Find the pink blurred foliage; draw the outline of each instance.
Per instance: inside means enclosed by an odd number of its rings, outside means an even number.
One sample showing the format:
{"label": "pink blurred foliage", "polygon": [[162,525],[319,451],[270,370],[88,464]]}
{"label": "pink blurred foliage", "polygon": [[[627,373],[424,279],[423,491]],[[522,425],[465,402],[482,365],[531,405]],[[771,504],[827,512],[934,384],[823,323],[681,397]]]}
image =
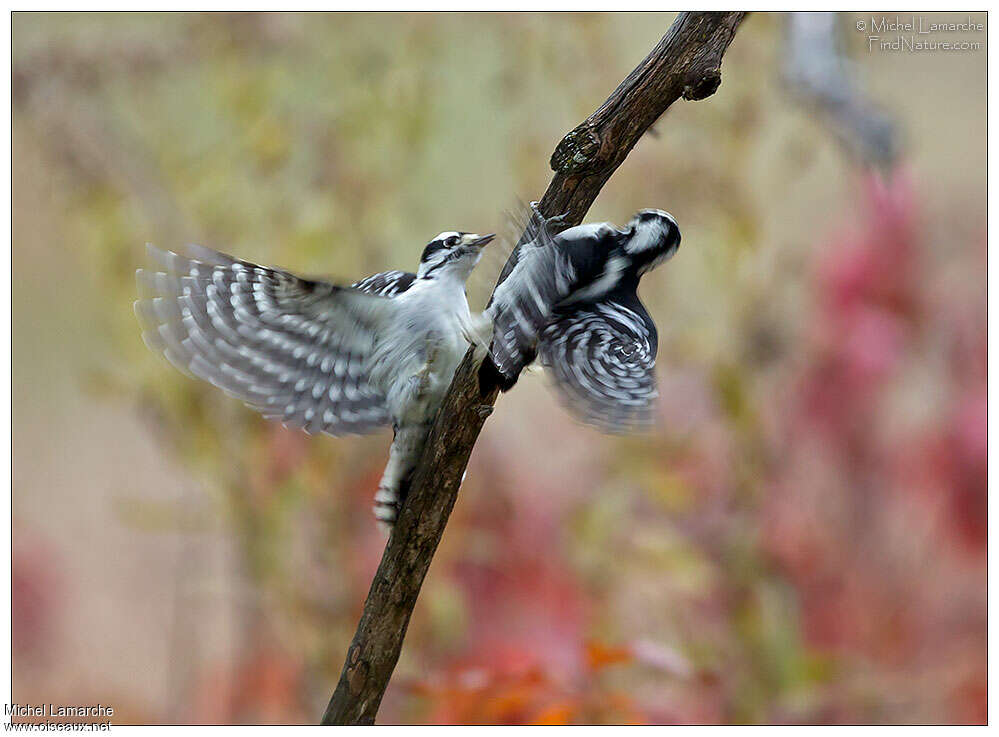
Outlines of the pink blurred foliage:
{"label": "pink blurred foliage", "polygon": [[[765,527],[765,547],[800,593],[805,636],[812,645],[834,652],[852,653],[903,671],[929,659],[944,662],[950,646],[965,656],[963,642],[984,636],[983,600],[975,594],[976,583],[984,590],[984,556],[986,537],[986,446],[985,311],[974,290],[944,293],[932,288],[935,275],[920,256],[918,200],[904,171],[883,180],[872,175],[864,182],[861,212],[850,226],[816,251],[815,291],[818,309],[801,350],[805,357],[782,406]],[[905,391],[907,366],[929,365],[951,334],[963,335],[943,357],[944,370],[920,399],[920,420],[902,428],[892,424],[893,398]],[[945,706],[955,721],[984,721],[984,705],[967,707],[968,683],[985,682],[984,650],[965,659],[959,684],[941,683]]]}
{"label": "pink blurred foliage", "polygon": [[553,529],[537,535],[530,524],[517,525],[518,516],[499,520],[492,532],[505,543],[502,555],[488,559],[455,561],[452,577],[463,592],[469,616],[468,641],[475,643],[476,657],[503,662],[522,660],[521,643],[529,645],[532,660],[541,661],[567,673],[579,672],[582,656],[579,650],[586,613],[586,597],[574,575],[558,553],[557,531]]}
{"label": "pink blurred foliage", "polygon": [[53,549],[35,534],[15,525],[18,529],[12,541],[11,592],[11,631],[13,656],[22,658],[22,662],[45,663],[57,645],[56,631],[59,619],[59,614],[66,602],[65,582],[60,572],[61,568]]}
{"label": "pink blurred foliage", "polygon": [[796,419],[847,443],[850,432],[864,432],[869,414],[877,408],[871,401],[879,388],[899,365],[920,310],[917,278],[919,265],[914,240],[916,230],[914,197],[908,177],[900,172],[888,182],[873,175],[865,180],[858,221],[851,222],[847,231],[835,234],[817,250],[816,274],[814,278],[818,312],[809,330],[810,366],[799,379],[803,417]]}

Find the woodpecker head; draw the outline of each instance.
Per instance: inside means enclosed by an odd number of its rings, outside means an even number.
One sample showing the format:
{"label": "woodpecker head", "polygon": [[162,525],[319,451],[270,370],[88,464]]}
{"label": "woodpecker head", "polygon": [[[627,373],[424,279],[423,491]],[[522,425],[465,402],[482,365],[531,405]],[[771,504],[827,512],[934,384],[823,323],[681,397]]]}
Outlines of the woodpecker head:
{"label": "woodpecker head", "polygon": [[494,239],[495,234],[482,235],[471,233],[449,231],[440,233],[427,245],[422,254],[417,275],[419,279],[430,278],[439,278],[444,275],[457,277],[464,281],[469,275],[479,259],[482,247]]}
{"label": "woodpecker head", "polygon": [[623,248],[627,255],[637,267],[640,275],[656,267],[674,255],[678,248],[681,240],[681,235],[675,219],[667,212],[654,209],[646,209],[638,212],[624,229],[625,237]]}

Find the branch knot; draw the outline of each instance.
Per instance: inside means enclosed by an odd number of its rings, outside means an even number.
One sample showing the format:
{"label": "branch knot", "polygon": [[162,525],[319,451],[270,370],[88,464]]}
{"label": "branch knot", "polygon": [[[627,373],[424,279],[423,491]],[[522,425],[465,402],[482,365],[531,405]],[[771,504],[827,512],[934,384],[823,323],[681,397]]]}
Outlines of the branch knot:
{"label": "branch knot", "polygon": [[701,73],[697,78],[693,79],[686,84],[683,89],[682,96],[685,100],[692,101],[701,100],[713,94],[718,88],[721,82],[721,74],[719,68],[715,67]]}
{"label": "branch knot", "polygon": [[552,155],[550,162],[551,169],[566,176],[577,175],[596,169],[599,165],[598,158],[601,146],[600,138],[592,127],[585,123],[570,131],[560,142]]}

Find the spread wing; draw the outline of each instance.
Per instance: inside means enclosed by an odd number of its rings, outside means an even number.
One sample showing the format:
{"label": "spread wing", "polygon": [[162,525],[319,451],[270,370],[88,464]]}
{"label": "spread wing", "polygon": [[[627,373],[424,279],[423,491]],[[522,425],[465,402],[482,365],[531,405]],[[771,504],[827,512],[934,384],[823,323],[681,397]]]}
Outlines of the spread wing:
{"label": "spread wing", "polygon": [[639,302],[629,307],[617,301],[602,301],[558,313],[544,330],[539,341],[539,358],[553,378],[560,397],[569,410],[581,420],[608,432],[623,432],[644,429],[652,424],[654,402],[658,394],[654,373],[657,339],[655,325]]}
{"label": "spread wing", "polygon": [[200,247],[189,247],[196,259],[148,247],[150,256],[162,266],[162,271],[137,271],[141,299],[134,303],[147,345],[185,372],[208,381],[266,416],[312,433],[323,432],[335,435],[369,432],[390,422],[384,394],[366,380],[371,355],[395,313],[393,300],[356,289],[303,278],[281,270],[263,267]]}

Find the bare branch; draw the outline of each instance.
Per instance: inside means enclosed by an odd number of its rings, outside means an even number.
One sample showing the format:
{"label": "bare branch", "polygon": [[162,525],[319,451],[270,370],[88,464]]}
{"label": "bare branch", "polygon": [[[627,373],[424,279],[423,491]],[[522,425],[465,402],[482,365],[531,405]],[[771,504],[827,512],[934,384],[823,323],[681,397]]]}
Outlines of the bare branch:
{"label": "bare branch", "polygon": [[[410,489],[371,586],[357,630],[349,649],[339,682],[322,719],[323,724],[372,724],[398,658],[412,611],[452,509],[470,455],[484,421],[492,411],[498,390],[491,386],[480,387],[475,360],[470,350],[457,370],[414,475]],[[578,225],[605,183],[641,137],[676,99],[700,100],[712,94],[720,83],[720,62],[745,13],[680,13],[662,40],[591,116],[563,138],[550,160],[555,175],[539,205],[545,216],[568,214],[561,227]],[[516,258],[515,250],[500,279],[504,279]]]}

